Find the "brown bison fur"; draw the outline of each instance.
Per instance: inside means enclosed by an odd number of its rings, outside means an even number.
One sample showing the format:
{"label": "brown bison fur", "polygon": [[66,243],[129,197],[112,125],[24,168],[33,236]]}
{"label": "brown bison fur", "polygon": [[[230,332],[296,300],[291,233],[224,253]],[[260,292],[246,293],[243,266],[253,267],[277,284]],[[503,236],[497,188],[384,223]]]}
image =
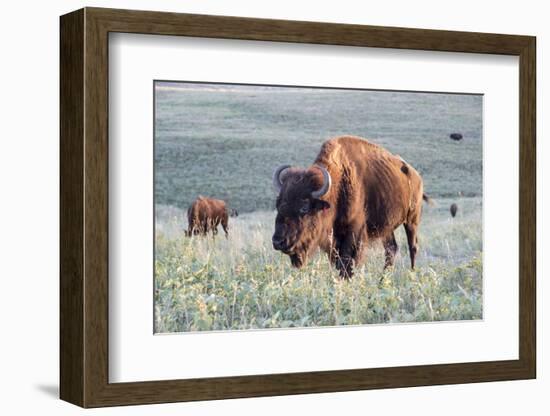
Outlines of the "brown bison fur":
{"label": "brown bison fur", "polygon": [[221,200],[199,196],[191,205],[188,210],[188,230],[184,233],[188,236],[201,234],[202,235],[206,235],[210,230],[215,236],[218,232],[217,228],[221,223],[226,236],[228,235],[228,213],[226,203]]}
{"label": "brown bison fur", "polygon": [[[274,248],[290,256],[292,266],[301,267],[318,247],[325,251],[343,278],[351,278],[354,266],[361,261],[363,252],[369,239],[381,239],[385,250],[385,267],[393,266],[398,248],[393,231],[402,224],[405,229],[409,247],[411,265],[413,269],[418,248],[417,233],[421,218],[422,200],[430,200],[423,192],[422,178],[414,168],[398,156],[362,138],[351,136],[335,137],[325,142],[312,166],[306,169],[280,167],[274,176],[274,182],[280,191],[276,202],[277,212],[273,242]],[[329,173],[331,184],[327,193],[318,198],[312,197],[312,192],[321,189],[324,183],[323,168]]]}

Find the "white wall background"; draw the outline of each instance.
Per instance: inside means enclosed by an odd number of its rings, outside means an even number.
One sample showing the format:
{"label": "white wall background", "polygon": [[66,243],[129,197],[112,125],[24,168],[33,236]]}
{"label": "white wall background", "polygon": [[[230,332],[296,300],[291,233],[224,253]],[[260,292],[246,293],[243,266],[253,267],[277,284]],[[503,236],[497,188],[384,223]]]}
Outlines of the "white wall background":
{"label": "white wall background", "polygon": [[372,2],[362,1],[230,0],[223,2],[212,0],[170,0],[79,1],[59,0],[44,2],[21,1],[3,3],[0,19],[2,61],[0,65],[0,120],[0,181],[2,193],[0,208],[0,258],[2,262],[0,313],[2,340],[0,347],[0,409],[3,414],[77,414],[84,411],[57,399],[58,391],[58,163],[59,15],[84,6],[95,6],[288,19],[536,35],[538,39],[538,213],[538,311],[539,355],[537,380],[343,393],[117,408],[87,411],[88,414],[176,414],[180,415],[241,414],[375,414],[440,415],[489,414],[510,415],[519,414],[544,415],[550,408],[550,363],[544,352],[549,331],[542,331],[548,314],[543,304],[550,299],[549,286],[544,283],[544,271],[549,259],[543,259],[544,245],[549,239],[550,228],[541,213],[550,208],[549,191],[543,192],[543,184],[550,170],[541,165],[550,162],[550,146],[543,141],[544,104],[550,100],[545,63],[550,53],[550,33],[545,2],[531,0],[517,1],[400,1]]}

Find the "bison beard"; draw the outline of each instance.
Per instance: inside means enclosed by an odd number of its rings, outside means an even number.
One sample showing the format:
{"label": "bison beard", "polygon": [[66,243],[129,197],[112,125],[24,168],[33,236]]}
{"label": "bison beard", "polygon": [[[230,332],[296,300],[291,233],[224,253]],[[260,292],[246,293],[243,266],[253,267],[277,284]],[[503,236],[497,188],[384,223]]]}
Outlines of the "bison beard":
{"label": "bison beard", "polygon": [[294,267],[298,268],[302,267],[303,263],[303,260],[301,256],[296,254],[292,254],[290,255],[291,263]]}
{"label": "bison beard", "polygon": [[422,179],[416,170],[401,158],[362,138],[350,136],[341,136],[325,142],[311,167],[304,169],[284,165],[275,170],[272,181],[278,192],[275,230],[272,240],[274,249],[289,255],[292,265],[299,268],[303,266],[312,252],[319,247],[327,253],[331,262],[339,271],[341,277],[347,279],[352,277],[354,268],[361,260],[364,249],[369,239],[381,239],[385,250],[385,267],[393,266],[398,247],[393,233],[396,228],[403,224],[406,232],[412,269],[414,268],[417,249],[417,232],[421,217],[422,201],[430,199],[423,193]]}

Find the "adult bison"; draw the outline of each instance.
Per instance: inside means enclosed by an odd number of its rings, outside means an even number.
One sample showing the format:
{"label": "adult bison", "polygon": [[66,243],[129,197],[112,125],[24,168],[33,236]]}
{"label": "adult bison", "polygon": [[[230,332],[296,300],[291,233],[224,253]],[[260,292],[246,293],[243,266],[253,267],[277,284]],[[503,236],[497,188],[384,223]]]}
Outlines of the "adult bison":
{"label": "adult bison", "polygon": [[188,236],[201,234],[206,235],[210,230],[215,236],[218,232],[218,226],[221,224],[226,236],[228,235],[228,213],[226,203],[222,200],[199,196],[191,205],[188,210],[188,230],[184,233]]}
{"label": "adult bison", "polygon": [[277,213],[272,241],[274,248],[290,256],[292,265],[299,268],[305,263],[312,252],[319,247],[328,254],[330,260],[336,267],[343,278],[351,278],[354,267],[360,260],[368,239],[382,239],[385,252],[385,268],[393,265],[398,248],[393,231],[402,224],[405,229],[409,246],[411,265],[413,269],[418,248],[417,235],[421,217],[422,200],[430,200],[423,192],[423,182],[417,171],[404,160],[381,147],[359,137],[341,136],[329,140],[324,143],[312,166],[306,169],[284,165],[277,168],[273,176],[273,183],[279,193],[276,201]]}

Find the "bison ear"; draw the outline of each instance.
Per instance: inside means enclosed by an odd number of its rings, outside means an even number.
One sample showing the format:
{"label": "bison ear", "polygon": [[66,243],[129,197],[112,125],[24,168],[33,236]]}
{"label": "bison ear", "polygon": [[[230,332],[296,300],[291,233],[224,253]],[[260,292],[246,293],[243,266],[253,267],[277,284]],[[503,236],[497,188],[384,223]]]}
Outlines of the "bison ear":
{"label": "bison ear", "polygon": [[312,206],[314,210],[322,211],[330,208],[330,203],[329,203],[326,201],[319,199],[314,199],[312,203]]}

